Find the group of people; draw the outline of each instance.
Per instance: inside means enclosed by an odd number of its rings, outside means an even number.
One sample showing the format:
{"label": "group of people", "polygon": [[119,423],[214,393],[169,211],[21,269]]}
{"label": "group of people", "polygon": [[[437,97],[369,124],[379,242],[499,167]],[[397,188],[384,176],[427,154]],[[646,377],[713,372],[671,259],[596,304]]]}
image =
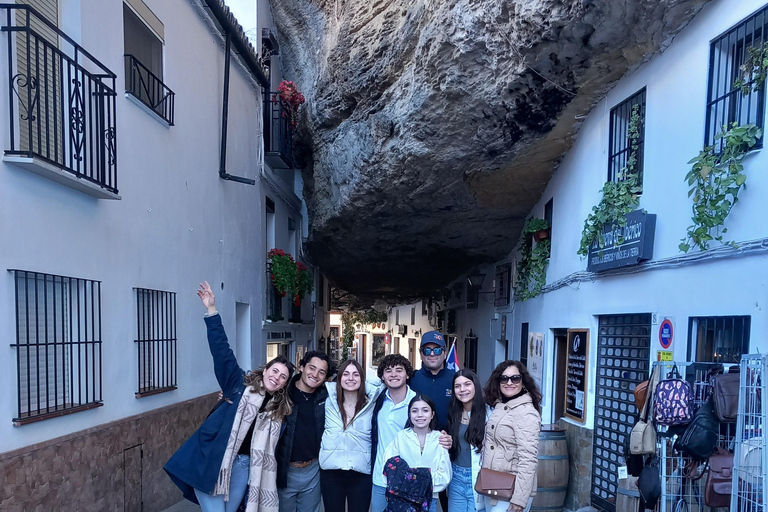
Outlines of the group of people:
{"label": "group of people", "polygon": [[[409,360],[400,354],[386,355],[376,368],[381,386],[366,381],[365,369],[355,360],[344,361],[337,372],[325,352],[309,351],[301,360],[295,376],[293,364],[280,355],[258,370],[246,372],[238,364],[228,342],[211,288],[206,281],[197,292],[205,307],[208,340],[222,397],[204,422],[167,462],[165,470],[187,499],[200,504],[203,512],[236,512],[240,506],[247,512],[319,512],[321,499],[327,512],[380,512],[412,509],[435,512],[439,498],[444,512],[528,512],[535,494],[541,395],[527,369],[518,361],[506,360],[497,366],[483,389],[477,375],[469,369],[454,371],[445,367],[446,345],[443,335],[433,330],[422,335],[420,347],[422,368],[415,372]],[[514,490],[509,501],[476,493],[475,483],[482,468],[516,475]],[[429,494],[418,507],[401,507],[406,486]]]}

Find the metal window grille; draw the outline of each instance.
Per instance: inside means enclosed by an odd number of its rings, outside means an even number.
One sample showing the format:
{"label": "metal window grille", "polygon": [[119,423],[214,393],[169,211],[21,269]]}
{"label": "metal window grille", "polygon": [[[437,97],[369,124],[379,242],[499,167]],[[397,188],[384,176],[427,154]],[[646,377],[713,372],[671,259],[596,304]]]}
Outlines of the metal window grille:
{"label": "metal window grille", "polygon": [[286,105],[280,98],[280,92],[264,92],[264,98],[263,121],[264,125],[263,132],[265,151],[265,160],[272,169],[289,169],[293,167],[293,131],[291,113]]}
{"label": "metal window grille", "polygon": [[749,347],[751,316],[722,316],[720,317],[693,317],[689,319],[689,340],[688,359],[693,361],[735,364],[739,362],[743,354],[748,353]]}
{"label": "metal window grille", "polygon": [[[765,99],[765,83],[761,84],[758,91],[754,91],[749,81],[750,93],[744,96],[739,89],[734,88],[734,83],[741,73],[741,67],[749,57],[747,47],[761,47],[765,41],[765,33],[768,26],[768,7],[764,7],[711,42],[710,49],[708,88],[705,129],[705,145],[715,144],[715,135],[722,130],[723,125],[753,123],[762,128],[763,124]],[[756,146],[762,148],[762,136]]]}
{"label": "metal window grille", "polygon": [[101,329],[101,307],[100,282],[90,280],[19,270],[10,270],[14,273],[16,312],[16,343],[12,344],[17,353],[17,415],[13,421],[16,426],[47,418],[100,406],[102,402]]}
{"label": "metal window grille", "polygon": [[410,316],[410,325],[415,325],[415,307],[411,307]]}
{"label": "metal window grille", "polygon": [[511,264],[507,263],[496,267],[495,286],[495,291],[494,306],[497,307],[509,305],[510,301],[510,284]]}
{"label": "metal window grille", "polygon": [[768,359],[767,355],[753,354],[743,356],[741,361],[740,376],[740,391],[734,451],[734,461],[733,484],[730,510],[737,512],[764,512],[768,506],[768,451],[765,441],[766,429],[768,429]]}
{"label": "metal window grille", "polygon": [[135,287],[137,306],[137,337],[135,341],[137,345],[138,388],[136,398],[177,389],[177,347],[176,314],[176,293]]}
{"label": "metal window grille", "polygon": [[646,90],[642,89],[612,109],[610,113],[609,144],[608,173],[608,181],[618,182],[627,178],[626,174],[629,157],[631,156],[631,146],[629,138],[629,126],[634,110],[637,109],[640,120],[636,170],[638,175],[638,181],[642,187],[643,169],[645,112],[646,98]]}
{"label": "metal window grille", "polygon": [[[28,5],[1,4],[0,21],[2,30],[7,33],[8,90],[12,92],[9,104],[9,136],[10,149],[5,150],[6,155],[38,158],[111,192],[117,193],[116,109],[115,74],[107,68],[54,24]],[[16,59],[12,53],[15,47]]]}
{"label": "metal window grille", "polygon": [[266,271],[266,277],[267,289],[266,293],[267,299],[267,319],[274,321],[279,321],[284,319],[282,312],[282,307],[283,297],[272,284],[271,262],[267,260]]}

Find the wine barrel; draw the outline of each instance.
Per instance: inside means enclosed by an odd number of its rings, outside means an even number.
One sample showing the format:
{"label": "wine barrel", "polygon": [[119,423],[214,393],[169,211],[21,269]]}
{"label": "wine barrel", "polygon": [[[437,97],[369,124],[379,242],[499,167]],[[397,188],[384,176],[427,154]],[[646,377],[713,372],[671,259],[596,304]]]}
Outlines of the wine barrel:
{"label": "wine barrel", "polygon": [[562,512],[568,488],[569,476],[569,459],[565,431],[554,425],[542,427],[539,439],[536,495],[533,501],[531,511]]}
{"label": "wine barrel", "polygon": [[620,479],[617,487],[616,502],[616,511],[634,511],[638,510],[640,501],[639,492],[636,484],[637,478],[631,476],[625,479]]}

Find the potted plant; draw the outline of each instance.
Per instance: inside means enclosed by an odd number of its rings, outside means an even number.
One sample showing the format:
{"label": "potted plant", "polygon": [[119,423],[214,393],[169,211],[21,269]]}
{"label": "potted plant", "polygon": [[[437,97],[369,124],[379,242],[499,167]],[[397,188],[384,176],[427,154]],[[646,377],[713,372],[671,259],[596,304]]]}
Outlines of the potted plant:
{"label": "potted plant", "polygon": [[296,128],[298,121],[298,115],[299,107],[305,102],[305,98],[299,90],[294,82],[286,80],[283,80],[278,87],[278,93],[279,99],[283,107],[288,113],[290,120],[290,124],[292,128]]}
{"label": "potted plant", "polygon": [[297,266],[291,255],[280,249],[273,249],[268,252],[268,257],[271,264],[271,278],[272,284],[279,293],[284,297],[290,291],[294,290],[297,273]]}
{"label": "potted plant", "polygon": [[537,243],[544,239],[549,238],[550,233],[549,228],[549,224],[546,220],[534,217],[527,222],[525,226],[525,232],[533,235],[534,239]]}
{"label": "potted plant", "polygon": [[297,269],[295,287],[295,297],[294,302],[297,307],[301,304],[301,300],[306,294],[311,292],[313,288],[313,276],[309,269],[301,262],[296,262]]}

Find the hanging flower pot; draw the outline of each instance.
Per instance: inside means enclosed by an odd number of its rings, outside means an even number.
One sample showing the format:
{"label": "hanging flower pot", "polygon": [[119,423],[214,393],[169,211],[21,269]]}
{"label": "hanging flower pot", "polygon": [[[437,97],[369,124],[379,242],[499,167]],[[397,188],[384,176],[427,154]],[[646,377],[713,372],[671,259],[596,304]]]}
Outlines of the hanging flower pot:
{"label": "hanging flower pot", "polygon": [[545,239],[549,238],[550,234],[550,233],[549,229],[542,229],[544,230],[540,230],[533,233],[533,237],[534,239],[537,243]]}
{"label": "hanging flower pot", "polygon": [[280,249],[273,249],[268,252],[268,257],[271,264],[271,281],[276,290],[284,297],[288,291],[294,290],[297,272],[297,266],[291,255]]}

